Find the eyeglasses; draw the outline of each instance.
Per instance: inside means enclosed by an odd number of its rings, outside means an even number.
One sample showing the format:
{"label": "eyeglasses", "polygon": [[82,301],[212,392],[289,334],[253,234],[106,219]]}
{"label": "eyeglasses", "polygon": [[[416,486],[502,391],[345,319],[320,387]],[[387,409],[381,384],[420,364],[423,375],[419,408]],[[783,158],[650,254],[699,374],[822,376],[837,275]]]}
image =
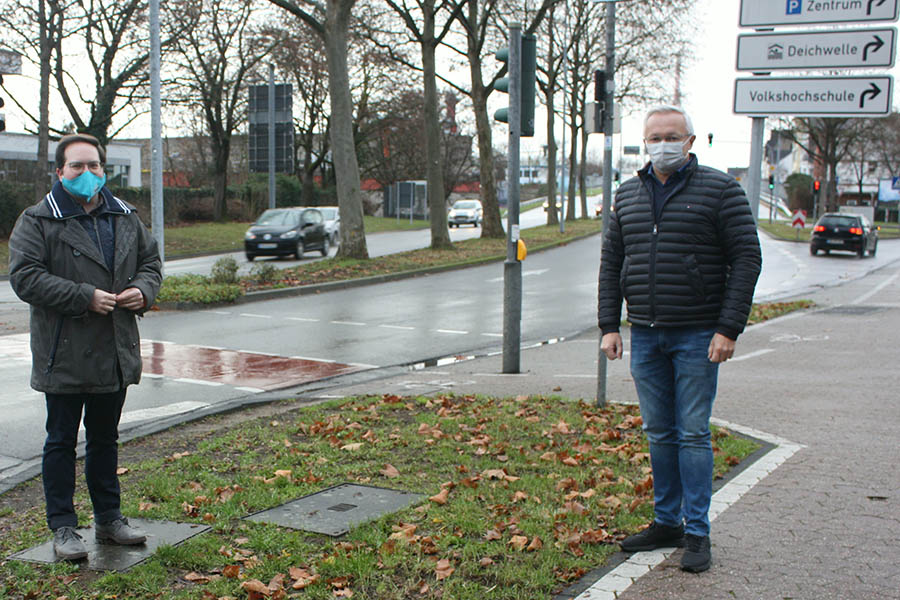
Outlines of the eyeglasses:
{"label": "eyeglasses", "polygon": [[67,163],[67,167],[74,171],[83,171],[86,167],[92,171],[96,171],[101,170],[104,166],[102,162],[98,161],[91,161],[86,163],[80,162],[71,162]]}
{"label": "eyeglasses", "polygon": [[663,142],[672,143],[679,142],[689,137],[689,134],[679,135],[672,134],[672,135],[663,136],[655,135],[644,139],[645,143],[653,144]]}

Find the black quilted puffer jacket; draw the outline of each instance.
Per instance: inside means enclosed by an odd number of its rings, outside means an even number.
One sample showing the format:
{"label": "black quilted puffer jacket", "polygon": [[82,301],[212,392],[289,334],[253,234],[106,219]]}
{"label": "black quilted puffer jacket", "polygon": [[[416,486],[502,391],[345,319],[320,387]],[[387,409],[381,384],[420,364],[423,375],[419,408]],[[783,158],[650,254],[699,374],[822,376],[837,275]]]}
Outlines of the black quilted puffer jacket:
{"label": "black quilted puffer jacket", "polygon": [[603,245],[599,284],[598,323],[604,334],[618,331],[621,317],[621,302],[626,299],[628,321],[633,324],[655,327],[715,327],[718,332],[734,340],[743,331],[750,311],[754,290],[761,268],[761,254],[755,223],[744,191],[733,177],[717,170],[699,165],[693,153],[685,175],[665,204],[657,223],[653,213],[649,164],[633,178],[621,185],[616,194],[615,207]]}

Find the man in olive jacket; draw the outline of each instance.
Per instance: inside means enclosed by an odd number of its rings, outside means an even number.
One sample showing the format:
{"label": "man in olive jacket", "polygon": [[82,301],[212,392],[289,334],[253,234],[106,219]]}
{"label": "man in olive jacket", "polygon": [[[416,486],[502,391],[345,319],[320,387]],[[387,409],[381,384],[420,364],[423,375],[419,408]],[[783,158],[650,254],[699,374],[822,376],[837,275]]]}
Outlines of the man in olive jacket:
{"label": "man in olive jacket", "polygon": [[141,544],[147,536],[130,525],[120,512],[120,490],[116,473],[118,425],[128,385],[140,382],[142,363],[136,318],[153,304],[161,283],[161,263],[156,243],[131,206],[113,196],[105,186],[105,150],[93,136],[78,134],[62,137],[56,149],[57,182],[43,200],[22,212],[10,237],[10,282],[15,293],[31,306],[32,388],[46,394],[47,417],[42,469],[48,526],[54,533],[54,548],[58,557],[71,560],[87,557],[86,547],[76,530],[78,524],[73,502],[77,437],[83,410],[86,442],[85,474],[94,512],[96,539],[119,544]]}
{"label": "man in olive jacket", "polygon": [[680,564],[686,571],[699,572],[710,568],[709,511],[713,462],[709,422],[716,390],[718,365],[733,355],[736,339],[745,327],[762,261],[755,222],[742,187],[729,175],[699,164],[689,151],[695,138],[690,118],[679,107],[661,106],[649,110],[645,122],[644,140],[651,162],[633,178],[620,186],[603,248],[599,284],[598,323],[602,331],[601,349],[611,361],[624,355],[619,328],[623,297],[631,327],[631,366],[649,446],[654,482],[655,519],[649,528],[625,539],[621,545],[625,551],[644,551],[664,547],[686,547]]}

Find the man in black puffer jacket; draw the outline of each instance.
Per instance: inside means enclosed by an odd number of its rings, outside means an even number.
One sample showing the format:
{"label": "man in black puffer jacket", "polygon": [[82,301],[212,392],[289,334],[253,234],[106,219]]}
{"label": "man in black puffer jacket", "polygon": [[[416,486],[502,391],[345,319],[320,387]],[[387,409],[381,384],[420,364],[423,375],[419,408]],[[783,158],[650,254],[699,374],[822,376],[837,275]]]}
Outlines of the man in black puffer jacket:
{"label": "man in black puffer jacket", "polygon": [[688,153],[695,139],[691,120],[680,107],[660,106],[650,110],[645,120],[644,140],[651,162],[619,188],[603,246],[599,285],[598,323],[602,331],[601,349],[611,361],[623,356],[623,344],[619,330],[622,300],[626,300],[631,332],[631,367],[650,448],[656,518],[649,528],[622,541],[625,552],[685,546],[681,568],[695,573],[708,569],[711,563],[708,510],[710,505],[713,458],[708,424],[716,391],[718,364],[732,357],[736,338],[744,330],[761,266],[761,256],[754,218],[742,187],[729,175],[697,163],[696,155]]}

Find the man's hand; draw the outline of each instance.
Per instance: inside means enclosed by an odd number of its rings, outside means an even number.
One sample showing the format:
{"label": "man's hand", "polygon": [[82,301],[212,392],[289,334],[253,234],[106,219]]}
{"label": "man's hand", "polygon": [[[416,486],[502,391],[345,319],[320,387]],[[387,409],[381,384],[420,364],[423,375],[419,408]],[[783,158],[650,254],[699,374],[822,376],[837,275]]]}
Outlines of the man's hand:
{"label": "man's hand", "polygon": [[708,353],[709,360],[714,363],[721,363],[732,357],[734,353],[735,341],[717,332],[713,337],[710,343]]}
{"label": "man's hand", "polygon": [[146,302],[142,293],[137,287],[130,287],[115,296],[115,301],[118,306],[129,310],[136,311],[145,307]]}
{"label": "man's hand", "polygon": [[89,303],[88,310],[104,315],[111,313],[114,309],[117,303],[117,296],[99,289],[95,289],[93,295],[91,302]]}
{"label": "man's hand", "polygon": [[606,355],[609,360],[613,360],[622,358],[623,352],[623,343],[620,333],[616,332],[611,332],[602,336],[601,341],[601,349]]}

